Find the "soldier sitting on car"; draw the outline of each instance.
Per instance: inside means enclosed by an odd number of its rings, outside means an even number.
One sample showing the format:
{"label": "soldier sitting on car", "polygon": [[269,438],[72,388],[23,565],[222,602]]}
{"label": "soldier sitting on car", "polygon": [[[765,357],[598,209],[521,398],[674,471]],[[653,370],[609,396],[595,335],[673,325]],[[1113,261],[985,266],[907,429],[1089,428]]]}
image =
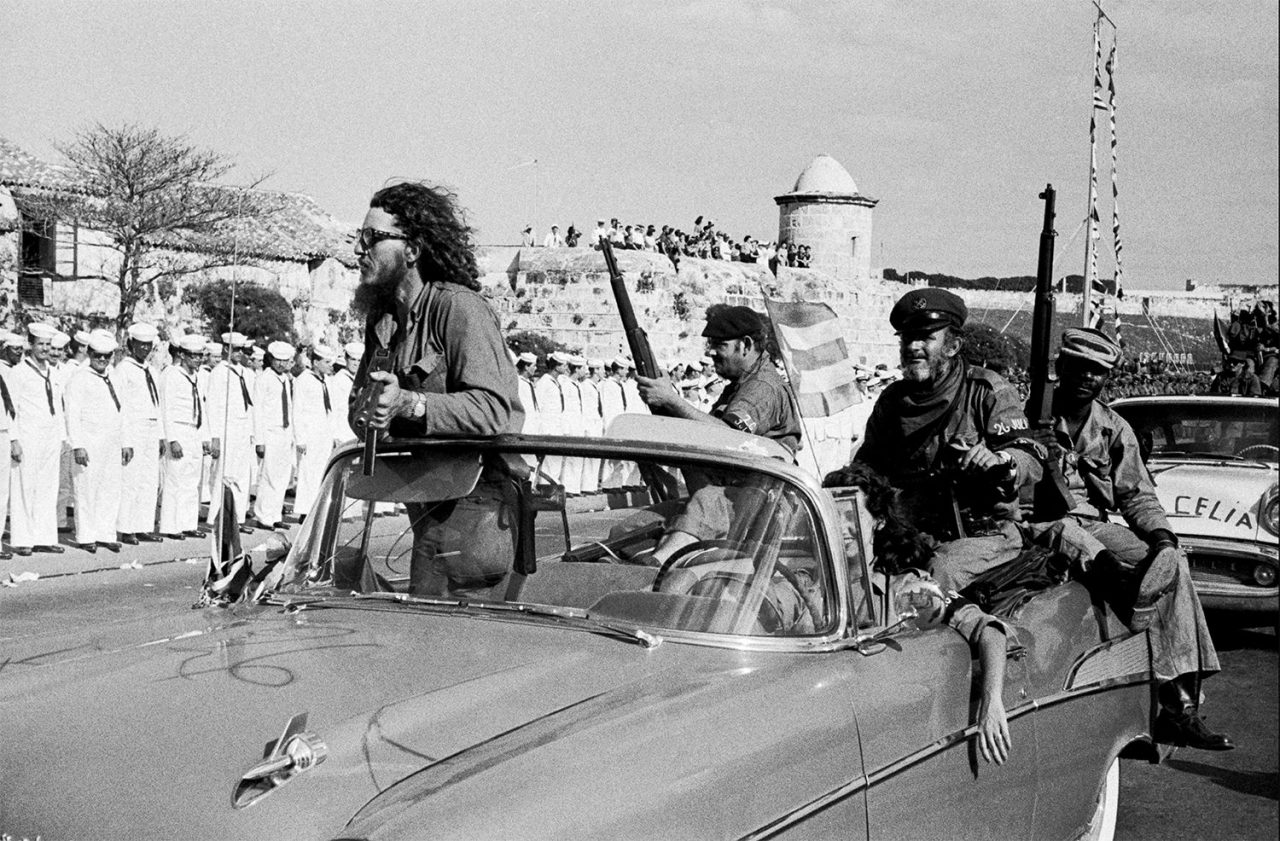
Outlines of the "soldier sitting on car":
{"label": "soldier sitting on car", "polygon": [[[1200,681],[1220,670],[1218,658],[1191,578],[1185,553],[1180,548],[1140,455],[1138,438],[1127,422],[1098,399],[1123,355],[1119,345],[1100,331],[1077,327],[1064,332],[1057,367],[1060,381],[1054,396],[1055,425],[1052,446],[1077,505],[1063,518],[1047,520],[1044,510],[1034,511],[1029,530],[1043,542],[1069,557],[1087,584],[1098,589],[1135,632],[1149,629],[1161,707],[1155,733],[1157,741],[1210,750],[1228,750],[1235,746],[1228,737],[1210,730],[1199,715]],[[1128,527],[1107,521],[1110,513],[1120,513]]]}

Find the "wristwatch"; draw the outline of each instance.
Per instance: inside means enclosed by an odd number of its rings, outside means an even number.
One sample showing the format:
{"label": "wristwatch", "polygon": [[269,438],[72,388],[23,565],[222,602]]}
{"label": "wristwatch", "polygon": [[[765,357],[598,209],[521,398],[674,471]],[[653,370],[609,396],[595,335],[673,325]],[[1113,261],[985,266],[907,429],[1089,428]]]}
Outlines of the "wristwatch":
{"label": "wristwatch", "polygon": [[425,395],[420,393],[416,393],[413,398],[413,402],[410,413],[410,417],[414,419],[420,419],[425,417],[426,407],[426,402]]}

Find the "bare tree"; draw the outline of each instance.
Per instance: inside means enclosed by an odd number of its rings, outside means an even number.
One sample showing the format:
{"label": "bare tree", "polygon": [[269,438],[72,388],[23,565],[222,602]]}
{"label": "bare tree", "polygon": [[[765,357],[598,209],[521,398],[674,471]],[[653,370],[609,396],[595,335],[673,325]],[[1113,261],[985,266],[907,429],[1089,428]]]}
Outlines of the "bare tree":
{"label": "bare tree", "polygon": [[224,155],[194,146],[183,136],[168,136],[130,123],[116,128],[97,124],[78,133],[72,142],[57,147],[70,165],[69,177],[78,189],[34,198],[39,215],[71,221],[106,235],[120,260],[106,280],[118,286],[120,298],[117,325],[123,329],[132,319],[137,305],[148,296],[154,297],[161,282],[237,263],[237,232],[246,233],[254,220],[266,220],[276,211],[270,194],[253,191],[263,181],[261,177],[240,188],[215,183],[230,171],[234,163]]}

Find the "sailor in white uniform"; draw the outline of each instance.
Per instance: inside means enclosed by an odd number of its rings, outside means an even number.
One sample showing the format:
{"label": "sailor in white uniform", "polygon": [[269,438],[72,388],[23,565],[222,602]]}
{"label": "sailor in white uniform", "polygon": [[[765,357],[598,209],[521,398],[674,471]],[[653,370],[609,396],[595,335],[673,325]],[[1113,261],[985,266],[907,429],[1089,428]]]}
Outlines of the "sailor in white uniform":
{"label": "sailor in white uniform", "polygon": [[252,388],[246,376],[245,366],[246,350],[250,344],[248,337],[238,332],[221,333],[222,344],[227,348],[227,359],[219,362],[209,373],[207,401],[212,477],[207,521],[212,525],[221,511],[223,494],[218,488],[220,483],[231,490],[238,524],[245,533],[253,530],[243,526],[248,515],[251,467],[256,458],[253,439],[254,429]]}
{"label": "sailor in white uniform", "polygon": [[[561,418],[561,434],[578,437],[584,435],[584,421],[582,409],[582,393],[580,385],[586,374],[586,359],[577,355],[572,355],[568,361],[568,372],[560,375],[558,379],[563,395],[563,412]],[[560,479],[566,493],[574,495],[581,493],[582,487],[583,458],[579,456],[565,456]]]}
{"label": "sailor in white uniform", "polygon": [[95,331],[87,337],[87,365],[74,372],[67,381],[64,393],[68,445],[72,453],[72,474],[75,515],[75,540],[82,549],[95,553],[99,546],[118,553],[117,529],[123,466],[133,458],[133,449],[123,444],[123,412],[119,393],[111,377],[111,362],[118,345],[113,335],[104,331]]}
{"label": "sailor in white uniform", "polygon": [[340,445],[355,441],[356,436],[348,421],[348,413],[355,374],[364,355],[364,344],[359,342],[351,342],[344,345],[344,364],[336,369],[329,379],[329,386],[333,411],[333,436],[335,443]]}
{"label": "sailor in white uniform", "polygon": [[296,448],[292,381],[288,374],[296,352],[293,346],[281,341],[273,341],[267,347],[267,367],[258,375],[254,397],[255,429],[254,437],[259,463],[258,489],[254,507],[254,517],[259,528],[275,528],[283,523],[283,503],[296,461]]}
{"label": "sailor in white uniform", "polygon": [[[619,415],[630,410],[628,404],[632,398],[622,386],[627,372],[628,361],[624,358],[618,357],[610,363],[607,376],[596,385],[599,392],[603,426],[606,431],[610,423]],[[617,489],[628,485],[627,470],[628,462],[613,459],[606,461],[602,469],[601,487],[607,490]]]}
{"label": "sailor in white uniform", "polygon": [[[565,402],[560,382],[560,376],[566,372],[570,355],[557,351],[547,355],[544,374],[538,378],[534,385],[534,394],[538,411],[540,434],[553,435],[563,434],[562,426]],[[560,482],[563,463],[563,456],[554,455],[546,457],[540,471],[542,475],[535,478],[535,482],[540,481]]]}
{"label": "sailor in white uniform", "polygon": [[[49,361],[52,382],[57,393],[63,393],[69,377],[79,366],[78,362],[70,356],[70,348],[74,337],[58,329],[52,339]],[[59,461],[58,492],[56,506],[57,525],[59,532],[69,531],[68,511],[73,505],[71,481],[71,452],[64,439]],[[81,343],[87,342],[88,334],[84,331],[78,331],[76,335]]]}
{"label": "sailor in white uniform", "polygon": [[326,465],[334,445],[334,417],[339,411],[346,415],[345,403],[340,409],[335,403],[328,381],[338,352],[322,344],[315,344],[309,351],[311,365],[296,375],[293,386],[296,431],[295,442],[298,455],[294,508],[294,513],[303,518],[309,513],[318,493]]}
{"label": "sailor in white uniform", "polygon": [[155,533],[158,503],[161,452],[166,446],[160,415],[160,397],[157,373],[148,364],[158,339],[158,331],[151,324],[139,322],[128,327],[127,354],[116,366],[112,378],[122,405],[123,423],[123,443],[134,451],[131,460],[123,466],[116,530],[122,543],[133,545],[139,542],[159,542],[162,538]]}
{"label": "sailor in white uniform", "polygon": [[[603,363],[600,359],[588,360],[586,375],[579,382],[581,397],[581,403],[583,434],[589,437],[602,437],[604,428],[601,399],[598,387],[600,381]],[[600,488],[601,459],[584,458],[583,463],[581,483],[581,492],[585,494],[596,493]]]}
{"label": "sailor in white uniform", "polygon": [[540,430],[540,422],[539,405],[534,386],[533,376],[536,368],[537,356],[530,352],[523,352],[516,357],[515,361],[518,378],[518,396],[524,411],[524,420],[521,432],[525,434],[538,434]]}
{"label": "sailor in white uniform", "polygon": [[[197,384],[199,392],[205,400],[205,411],[208,412],[208,396],[210,392],[210,376],[213,368],[222,361],[223,347],[222,343],[206,340],[204,351],[197,373]],[[214,460],[210,452],[202,456],[200,491],[200,500],[202,504],[211,502],[213,487],[216,481]],[[214,428],[209,424],[211,433]]]}
{"label": "sailor in white uniform", "polygon": [[52,341],[58,330],[46,323],[32,323],[27,327],[29,344],[25,358],[14,366],[7,382],[15,410],[11,431],[10,534],[14,553],[25,556],[37,551],[60,553],[65,549],[58,545],[56,508],[60,457],[65,437],[62,393],[49,362]]}
{"label": "sailor in white uniform", "polygon": [[[15,408],[7,381],[12,373],[12,367],[8,361],[8,354],[4,353],[0,359],[0,453],[8,453],[10,450],[12,427],[15,416]],[[8,516],[11,467],[12,463],[11,459],[0,455],[0,528]],[[25,340],[19,335],[0,328],[0,347],[7,351],[12,347],[26,345]],[[12,556],[12,552],[0,548],[0,560],[9,560]]]}
{"label": "sailor in white uniform", "polygon": [[163,478],[159,527],[162,534],[169,538],[197,537],[206,533],[199,526],[199,490],[202,456],[209,446],[208,426],[203,396],[199,391],[197,371],[206,342],[202,337],[190,333],[178,341],[176,363],[164,369],[160,376],[161,420],[167,449],[162,460]]}

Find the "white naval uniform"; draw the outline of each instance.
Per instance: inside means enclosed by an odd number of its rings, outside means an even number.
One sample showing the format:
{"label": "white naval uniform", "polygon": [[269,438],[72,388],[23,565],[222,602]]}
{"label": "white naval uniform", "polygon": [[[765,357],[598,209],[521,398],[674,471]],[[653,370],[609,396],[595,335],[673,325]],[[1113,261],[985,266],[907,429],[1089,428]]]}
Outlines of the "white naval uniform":
{"label": "white naval uniform", "polygon": [[[218,438],[220,445],[220,457],[210,463],[214,486],[221,470],[223,484],[231,489],[238,523],[243,523],[248,513],[251,467],[256,459],[253,441],[254,430],[251,389],[241,367],[222,360],[210,373],[206,398],[209,439]],[[207,519],[209,523],[213,523],[221,508],[223,494],[211,485],[211,497]]]}
{"label": "white naval uniform", "polygon": [[[201,503],[209,503],[212,498],[213,486],[216,481],[216,466],[209,454],[202,454],[201,462],[200,499]],[[196,372],[197,389],[204,400],[203,411],[208,412],[208,399],[211,368],[201,365]],[[211,437],[217,434],[211,424],[206,423]]]}
{"label": "white naval uniform", "polygon": [[255,444],[264,448],[264,454],[259,463],[258,489],[254,507],[254,516],[262,525],[271,526],[282,521],[284,500],[296,460],[294,409],[289,378],[270,369],[265,369],[258,374],[254,396]]}
{"label": "white naval uniform", "polygon": [[[207,423],[203,403],[195,377],[189,377],[180,365],[169,365],[160,375],[161,420],[167,445],[162,462],[163,470],[159,530],[166,535],[197,530],[199,519],[202,444],[208,440]],[[182,458],[174,458],[169,444],[175,440],[181,445]]]}
{"label": "white naval uniform", "polygon": [[[607,430],[610,423],[619,415],[627,411],[629,397],[620,381],[609,377],[597,384],[600,397],[603,427]],[[629,462],[611,459],[603,465],[601,477],[601,487],[605,489],[616,489],[627,485],[626,476]]]}
{"label": "white naval uniform", "polygon": [[160,397],[157,374],[148,366],[139,362],[128,356],[116,365],[112,378],[122,405],[123,445],[133,449],[133,459],[123,467],[116,531],[127,534],[150,533],[156,529],[160,474],[160,460],[159,447],[164,437],[160,416]]}
{"label": "white naval uniform", "polygon": [[[564,408],[564,396],[556,377],[549,373],[543,373],[534,384],[533,389],[538,411],[539,434],[552,435],[561,434]],[[538,479],[559,483],[561,479],[563,456],[553,455],[545,458],[541,471],[543,476],[535,478],[535,484]]]}
{"label": "white naval uniform", "polygon": [[335,444],[345,444],[356,440],[355,432],[351,428],[348,420],[351,396],[353,388],[354,376],[345,368],[341,368],[331,375],[328,381],[331,398],[333,431],[333,437]]}
{"label": "white naval uniform", "polygon": [[[598,389],[599,383],[587,378],[578,383],[581,395],[581,407],[583,422],[583,433],[589,437],[602,437],[604,428],[600,393]],[[584,458],[580,490],[584,493],[596,493],[600,487],[601,459]]]}
{"label": "white naval uniform", "polygon": [[311,369],[299,373],[293,382],[293,392],[295,415],[295,444],[306,449],[297,456],[297,478],[295,491],[294,514],[308,514],[319,491],[326,464],[333,449],[333,417],[336,407],[328,383]]}
{"label": "white naval uniform", "polygon": [[47,370],[43,373],[37,370],[32,361],[25,358],[14,366],[7,381],[15,409],[15,416],[11,429],[12,440],[18,441],[22,450],[22,460],[11,472],[10,515],[11,544],[16,547],[55,545],[58,541],[56,508],[61,453],[65,437],[65,424],[61,389]]}
{"label": "white naval uniform", "polygon": [[12,397],[8,390],[8,380],[12,374],[12,367],[0,362],[0,388],[5,396],[0,406],[0,530],[2,530],[9,511],[9,498],[12,462],[10,457],[11,449],[11,433],[14,416],[14,412]]}
{"label": "white naval uniform", "polygon": [[[563,396],[563,412],[561,418],[561,433],[568,436],[582,436],[584,431],[580,385],[568,375],[560,375],[559,382]],[[584,459],[580,456],[565,456],[560,479],[566,493],[575,494],[580,493],[582,488],[582,467]]]}
{"label": "white naval uniform", "polygon": [[[71,451],[64,438],[59,464],[59,478],[56,508],[57,524],[60,531],[69,525],[67,514],[67,509],[74,506],[74,499],[72,489],[72,466]],[[88,364],[83,360],[68,359],[53,368],[51,376],[55,389],[64,394],[66,386],[72,375]]]}
{"label": "white naval uniform", "polygon": [[534,389],[533,383],[522,376],[518,376],[517,380],[519,400],[524,410],[524,418],[521,433],[526,434],[538,434],[540,430],[539,404]]}
{"label": "white naval uniform", "polygon": [[75,540],[81,544],[116,541],[122,477],[123,415],[118,392],[108,373],[100,375],[86,365],[68,379],[64,393],[68,446],[72,451],[84,449],[88,458],[88,465],[72,464],[72,473],[75,514]]}

